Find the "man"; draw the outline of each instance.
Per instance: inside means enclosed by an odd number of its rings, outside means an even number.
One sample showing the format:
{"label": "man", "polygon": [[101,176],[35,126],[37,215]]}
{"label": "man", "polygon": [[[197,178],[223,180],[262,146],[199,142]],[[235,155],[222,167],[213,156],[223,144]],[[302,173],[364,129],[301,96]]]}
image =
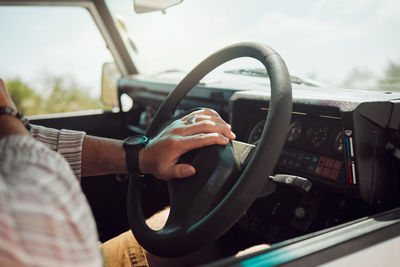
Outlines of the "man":
{"label": "man", "polygon": [[[79,177],[115,173],[127,173],[126,156],[122,141],[89,136],[83,133],[64,130],[57,130],[34,126],[31,133],[16,112],[16,108],[8,93],[4,82],[0,80],[0,266],[24,266],[28,265],[39,266],[100,266],[104,263],[99,248],[95,223],[91,211],[78,183]],[[158,179],[184,178],[195,174],[195,168],[187,164],[177,164],[179,157],[190,150],[213,144],[227,145],[235,137],[230,126],[213,110],[201,110],[192,113],[172,123],[138,152],[138,172],[155,175]],[[125,249],[136,249],[137,254],[128,252],[129,264],[147,264],[142,252],[135,243],[133,236],[128,232],[123,237],[129,243]],[[103,248],[107,263],[128,264],[125,260],[109,252],[119,241],[112,241]]]}

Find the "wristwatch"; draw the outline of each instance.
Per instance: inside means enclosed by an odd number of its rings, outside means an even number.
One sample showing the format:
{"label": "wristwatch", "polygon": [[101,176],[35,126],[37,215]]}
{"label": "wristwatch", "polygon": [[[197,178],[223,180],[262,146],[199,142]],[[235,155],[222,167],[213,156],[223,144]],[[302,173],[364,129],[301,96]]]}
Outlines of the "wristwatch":
{"label": "wristwatch", "polygon": [[123,147],[125,151],[126,155],[126,165],[129,172],[130,173],[142,175],[144,174],[140,171],[139,164],[139,151],[148,144],[149,140],[146,136],[142,135],[136,135],[134,136],[130,136],[123,140]]}

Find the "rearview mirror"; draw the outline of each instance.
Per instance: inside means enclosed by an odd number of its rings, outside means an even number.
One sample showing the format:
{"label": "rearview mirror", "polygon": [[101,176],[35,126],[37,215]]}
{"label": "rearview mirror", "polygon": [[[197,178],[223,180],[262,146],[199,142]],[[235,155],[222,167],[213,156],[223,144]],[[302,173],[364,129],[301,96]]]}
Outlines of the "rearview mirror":
{"label": "rearview mirror", "polygon": [[134,0],[134,9],[136,13],[146,13],[154,11],[160,11],[165,12],[166,9],[182,2],[184,0]]}
{"label": "rearview mirror", "polygon": [[117,87],[117,82],[118,80],[121,76],[121,74],[115,63],[104,63],[103,66],[102,71],[101,94],[101,98],[103,102],[104,103],[108,106],[114,107],[118,107],[119,105]]}

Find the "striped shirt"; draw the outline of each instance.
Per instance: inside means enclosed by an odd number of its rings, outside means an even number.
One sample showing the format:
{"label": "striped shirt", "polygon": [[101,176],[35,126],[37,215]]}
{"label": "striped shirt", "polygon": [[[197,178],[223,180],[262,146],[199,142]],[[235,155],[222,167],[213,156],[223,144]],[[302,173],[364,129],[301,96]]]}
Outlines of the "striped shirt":
{"label": "striped shirt", "polygon": [[51,149],[59,153],[66,159],[78,180],[80,180],[81,176],[81,165],[82,145],[85,134],[85,132],[66,130],[65,129],[59,130],[48,128],[41,126],[32,125],[31,133],[34,138],[39,141],[47,145]]}
{"label": "striped shirt", "polygon": [[80,178],[80,167],[82,144],[84,133],[64,130],[57,130],[34,126],[32,134],[39,142],[28,136],[16,135],[0,138],[0,266],[102,266],[102,259],[98,245],[96,226],[89,206],[76,177]]}

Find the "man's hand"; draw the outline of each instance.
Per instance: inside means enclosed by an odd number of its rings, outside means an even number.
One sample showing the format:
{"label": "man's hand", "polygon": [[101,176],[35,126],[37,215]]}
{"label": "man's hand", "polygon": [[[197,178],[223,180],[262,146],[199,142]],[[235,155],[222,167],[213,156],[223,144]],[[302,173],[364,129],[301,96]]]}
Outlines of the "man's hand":
{"label": "man's hand", "polygon": [[163,130],[160,134],[150,141],[148,145],[139,152],[139,165],[142,173],[149,173],[160,179],[167,180],[171,178],[181,178],[190,176],[196,173],[195,168],[188,164],[177,164],[180,156],[191,150],[214,144],[226,145],[231,140],[235,139],[235,135],[231,130],[231,126],[222,119],[217,112],[209,109],[203,109],[192,113],[174,122]]}
{"label": "man's hand", "polygon": [[[29,135],[29,133],[23,124],[18,118],[8,115],[0,115],[0,138],[10,135],[17,134]],[[10,96],[8,92],[5,84],[3,80],[1,78],[0,80],[0,106],[6,107],[10,107],[14,109],[16,109],[16,107]]]}

